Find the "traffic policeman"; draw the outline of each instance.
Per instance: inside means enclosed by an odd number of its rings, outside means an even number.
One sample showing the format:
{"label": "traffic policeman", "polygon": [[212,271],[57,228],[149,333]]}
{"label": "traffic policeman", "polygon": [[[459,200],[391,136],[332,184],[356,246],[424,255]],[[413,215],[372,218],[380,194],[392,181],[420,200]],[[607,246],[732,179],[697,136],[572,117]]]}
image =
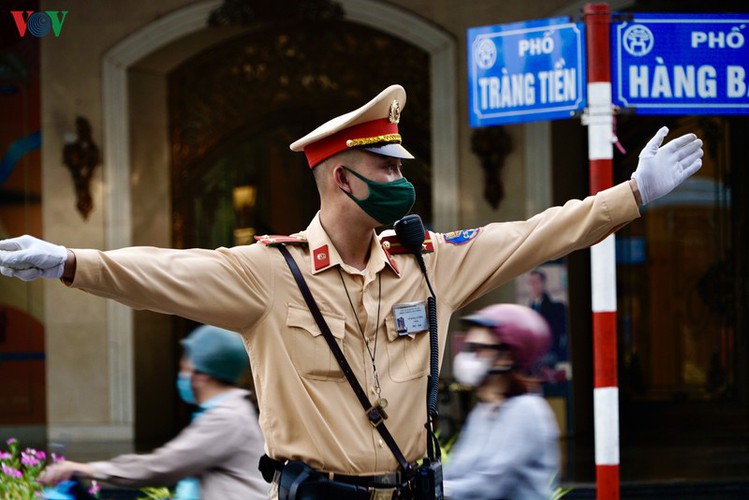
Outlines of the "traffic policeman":
{"label": "traffic policeman", "polygon": [[[253,369],[267,454],[279,471],[289,463],[302,463],[334,484],[357,484],[355,491],[393,496],[406,479],[393,452],[367,417],[312,316],[277,245],[285,245],[300,269],[336,342],[371,401],[387,401],[387,429],[409,463],[425,456],[425,390],[429,364],[428,324],[424,304],[430,294],[416,259],[392,236],[378,237],[374,229],[406,216],[414,201],[414,188],[402,175],[402,161],[413,157],[403,146],[398,126],[407,98],[402,86],[393,84],[360,108],[330,120],[291,145],[291,150],[305,153],[321,197],[320,210],[305,230],[287,237],[263,236],[257,244],[232,248],[179,250],[136,247],[113,250],[69,249],[27,236],[0,241],[0,273],[25,279],[41,277],[62,278],[67,285],[141,309],[177,315],[242,333]],[[437,297],[440,353],[444,350],[451,313],[541,263],[595,243],[640,215],[638,206],[669,192],[701,166],[702,142],[689,133],[660,147],[668,129],[662,128],[645,148],[633,179],[589,197],[549,209],[525,221],[500,223],[445,233],[427,232],[423,246],[425,268]]]}

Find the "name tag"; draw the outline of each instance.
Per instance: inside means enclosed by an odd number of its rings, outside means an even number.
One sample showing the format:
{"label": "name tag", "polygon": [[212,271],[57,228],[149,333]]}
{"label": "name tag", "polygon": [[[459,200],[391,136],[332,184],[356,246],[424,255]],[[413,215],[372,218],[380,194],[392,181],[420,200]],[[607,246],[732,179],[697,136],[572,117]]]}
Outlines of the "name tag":
{"label": "name tag", "polygon": [[428,330],[428,321],[425,302],[412,302],[396,304],[392,307],[395,320],[396,329],[398,336],[404,336],[421,332]]}

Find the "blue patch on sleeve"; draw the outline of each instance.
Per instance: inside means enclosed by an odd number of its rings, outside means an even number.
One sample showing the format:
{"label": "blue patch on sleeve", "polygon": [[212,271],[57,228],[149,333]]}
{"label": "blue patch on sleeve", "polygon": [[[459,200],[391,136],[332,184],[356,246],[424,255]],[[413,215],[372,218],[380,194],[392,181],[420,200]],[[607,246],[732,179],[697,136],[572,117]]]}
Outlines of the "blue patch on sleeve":
{"label": "blue patch on sleeve", "polygon": [[469,229],[457,231],[450,232],[444,234],[445,242],[455,245],[461,245],[466,243],[475,238],[480,232],[480,228],[473,229]]}

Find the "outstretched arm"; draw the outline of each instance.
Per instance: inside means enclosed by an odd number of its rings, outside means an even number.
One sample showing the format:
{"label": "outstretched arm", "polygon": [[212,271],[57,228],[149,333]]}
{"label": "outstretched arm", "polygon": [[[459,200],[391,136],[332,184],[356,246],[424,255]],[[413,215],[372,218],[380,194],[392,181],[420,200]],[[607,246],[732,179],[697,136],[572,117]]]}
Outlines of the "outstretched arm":
{"label": "outstretched arm", "polygon": [[197,476],[213,468],[218,468],[230,458],[238,452],[239,447],[247,445],[248,430],[237,423],[246,422],[237,416],[235,410],[223,408],[203,414],[171,441],[149,453],[121,455],[106,461],[83,463],[65,461],[48,466],[39,479],[42,484],[53,485],[70,478],[76,474],[118,485],[132,487],[157,486],[168,486],[186,477]]}
{"label": "outstretched arm", "polygon": [[42,484],[48,486],[52,486],[64,481],[69,480],[75,475],[81,476],[87,478],[93,478],[95,473],[93,469],[89,464],[70,461],[67,460],[47,466],[38,480]]}
{"label": "outstretched arm", "polygon": [[266,249],[252,245],[213,250],[201,249],[178,250],[149,247],[132,247],[103,252],[89,249],[69,249],[27,235],[0,241],[0,273],[28,281],[40,278],[62,278],[66,284],[104,298],[110,298],[133,308],[171,314],[237,331],[246,327],[266,312],[268,299],[272,291],[272,267],[269,263]]}
{"label": "outstretched arm", "polygon": [[[662,127],[640,153],[639,164],[631,180],[600,192],[581,201],[571,200],[560,207],[552,207],[526,221],[495,223],[459,234],[436,235],[437,249],[429,261],[435,275],[435,282],[446,284],[439,294],[442,301],[458,308],[544,262],[566,255],[575,250],[593,245],[640,215],[638,207],[667,194],[698,170],[702,164],[702,141],[693,134],[686,134],[662,145],[669,129]],[[461,280],[451,279],[460,272]]]}

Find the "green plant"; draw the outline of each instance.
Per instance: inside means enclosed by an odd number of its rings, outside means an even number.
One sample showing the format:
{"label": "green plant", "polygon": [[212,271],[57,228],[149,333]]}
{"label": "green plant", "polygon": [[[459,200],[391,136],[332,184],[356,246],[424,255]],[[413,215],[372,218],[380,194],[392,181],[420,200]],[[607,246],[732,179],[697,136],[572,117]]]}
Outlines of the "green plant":
{"label": "green plant", "polygon": [[137,500],[159,500],[170,499],[172,498],[171,493],[169,489],[165,487],[159,488],[155,488],[150,487],[146,488],[142,488],[140,491],[147,496],[138,498]]}
{"label": "green plant", "polygon": [[[553,492],[551,498],[550,496],[550,500],[558,500],[560,499],[572,491],[572,488],[567,487],[567,488],[559,486],[557,486],[555,490]],[[556,473],[554,479],[556,479],[557,474]]]}
{"label": "green plant", "polygon": [[558,500],[560,499],[572,491],[572,488],[567,488],[557,487],[554,492],[553,492],[551,497],[550,500]]}
{"label": "green plant", "polygon": [[[6,451],[0,451],[0,500],[30,500],[39,498],[44,487],[36,480],[47,464],[64,460],[64,457],[52,454],[48,457],[44,451],[28,448],[22,451],[17,440],[10,437],[6,442]],[[94,481],[88,492],[98,499],[100,489],[99,485]]]}
{"label": "green plant", "polygon": [[447,461],[450,452],[460,433],[455,433],[445,440],[438,430],[436,434],[440,445],[442,460],[443,463]]}

